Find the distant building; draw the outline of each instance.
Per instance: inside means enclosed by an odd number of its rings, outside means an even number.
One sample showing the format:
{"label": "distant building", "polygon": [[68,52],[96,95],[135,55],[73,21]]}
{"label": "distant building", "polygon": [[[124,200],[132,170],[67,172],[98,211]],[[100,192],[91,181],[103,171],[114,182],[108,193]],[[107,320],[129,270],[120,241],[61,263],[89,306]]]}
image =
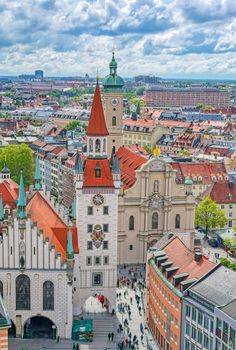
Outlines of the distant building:
{"label": "distant building", "polygon": [[35,79],[42,81],[44,78],[44,72],[41,70],[36,70],[35,73]]}
{"label": "distant building", "polygon": [[135,83],[148,84],[155,84],[159,83],[159,82],[161,79],[162,78],[151,75],[139,75],[134,77]]}
{"label": "distant building", "polygon": [[231,93],[227,91],[221,91],[215,88],[167,88],[159,86],[151,86],[146,89],[144,99],[147,106],[172,107],[195,106],[199,104],[209,105],[213,107],[227,107],[230,105],[231,101],[230,102]]}

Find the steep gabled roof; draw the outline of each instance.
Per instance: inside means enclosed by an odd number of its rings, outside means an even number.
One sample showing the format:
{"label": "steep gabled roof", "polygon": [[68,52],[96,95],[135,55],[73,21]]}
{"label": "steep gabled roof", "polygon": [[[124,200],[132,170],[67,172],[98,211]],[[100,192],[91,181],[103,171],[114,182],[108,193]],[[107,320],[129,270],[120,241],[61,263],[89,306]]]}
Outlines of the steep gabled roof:
{"label": "steep gabled roof", "polygon": [[[40,192],[36,192],[29,202],[26,209],[28,214],[31,214],[32,218],[32,221],[37,223],[38,229],[44,231],[44,239],[48,238],[51,244],[55,245],[56,249],[56,252],[60,252],[62,255],[62,260],[66,259],[68,227],[51,206],[43,196]],[[73,227],[71,230],[72,231],[74,251],[77,254],[78,250],[77,229]]]}
{"label": "steep gabled roof", "polygon": [[9,205],[11,209],[14,209],[14,205],[16,200],[17,200],[19,191],[19,185],[12,180],[11,179],[9,183],[5,180],[3,180],[3,181],[0,185],[0,192],[2,196],[3,208],[7,204]]}
{"label": "steep gabled roof", "polygon": [[135,184],[136,180],[136,176],[135,171],[140,168],[142,164],[146,163],[148,161],[146,157],[140,154],[137,154],[124,146],[123,146],[121,147],[120,147],[117,153],[119,161],[119,163],[121,174],[121,180],[123,181],[124,187],[125,190],[131,187]]}
{"label": "steep gabled roof", "polygon": [[226,182],[228,183],[218,183],[214,184],[209,195],[216,203],[236,203],[236,183],[232,183]]}
{"label": "steep gabled roof", "polygon": [[[114,186],[111,169],[110,166],[108,159],[103,159],[89,158],[85,161],[84,170],[84,179],[83,186],[86,187],[114,187]],[[95,174],[95,170],[97,166],[100,167],[101,171],[101,177],[96,177]]]}
{"label": "steep gabled roof", "polygon": [[101,98],[100,92],[98,84],[97,85],[95,91],[92,107],[88,127],[86,131],[87,136],[106,136],[109,134],[106,125],[103,108]]}

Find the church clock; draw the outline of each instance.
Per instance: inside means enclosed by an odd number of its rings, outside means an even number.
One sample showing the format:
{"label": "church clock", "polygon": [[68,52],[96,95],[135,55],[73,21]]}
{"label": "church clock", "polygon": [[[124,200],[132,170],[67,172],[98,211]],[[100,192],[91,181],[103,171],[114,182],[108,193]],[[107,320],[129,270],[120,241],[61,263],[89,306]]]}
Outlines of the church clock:
{"label": "church clock", "polygon": [[93,196],[92,200],[94,204],[94,205],[99,206],[103,204],[104,202],[104,198],[101,194],[97,194]]}

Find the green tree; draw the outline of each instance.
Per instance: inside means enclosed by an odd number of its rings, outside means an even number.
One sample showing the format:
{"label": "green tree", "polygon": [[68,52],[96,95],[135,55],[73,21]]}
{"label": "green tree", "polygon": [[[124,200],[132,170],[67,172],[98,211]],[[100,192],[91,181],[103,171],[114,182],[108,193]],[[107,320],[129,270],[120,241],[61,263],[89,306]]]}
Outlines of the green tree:
{"label": "green tree", "polygon": [[21,169],[24,177],[24,183],[26,187],[33,183],[34,167],[34,163],[32,153],[32,151],[29,146],[25,144],[19,145],[9,145],[5,147],[0,149],[0,169],[4,168],[5,163],[10,170],[11,174],[11,178],[19,184]]}
{"label": "green tree", "polygon": [[138,102],[136,108],[136,112],[139,116],[141,111],[140,105],[140,102]]}
{"label": "green tree", "polygon": [[76,129],[77,127],[81,125],[80,121],[76,120],[72,120],[74,121],[69,122],[66,127],[66,128],[68,131],[72,131]]}
{"label": "green tree", "polygon": [[225,226],[227,222],[227,219],[224,211],[220,209],[220,207],[208,196],[200,202],[200,204],[196,207],[195,216],[195,223],[197,226],[204,227],[206,231],[206,236],[210,230],[214,228],[221,227],[221,228]]}

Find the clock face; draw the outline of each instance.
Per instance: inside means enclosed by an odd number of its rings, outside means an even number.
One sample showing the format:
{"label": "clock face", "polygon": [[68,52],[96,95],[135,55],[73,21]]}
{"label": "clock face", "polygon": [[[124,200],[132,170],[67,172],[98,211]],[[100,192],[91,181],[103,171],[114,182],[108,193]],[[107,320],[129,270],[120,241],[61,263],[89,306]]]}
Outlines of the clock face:
{"label": "clock face", "polygon": [[118,99],[117,98],[113,98],[112,100],[111,98],[111,105],[113,106],[117,106],[118,104]]}
{"label": "clock face", "polygon": [[92,200],[95,205],[98,206],[102,205],[104,202],[104,198],[101,194],[97,194],[93,196]]}

